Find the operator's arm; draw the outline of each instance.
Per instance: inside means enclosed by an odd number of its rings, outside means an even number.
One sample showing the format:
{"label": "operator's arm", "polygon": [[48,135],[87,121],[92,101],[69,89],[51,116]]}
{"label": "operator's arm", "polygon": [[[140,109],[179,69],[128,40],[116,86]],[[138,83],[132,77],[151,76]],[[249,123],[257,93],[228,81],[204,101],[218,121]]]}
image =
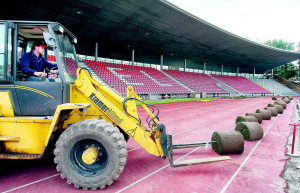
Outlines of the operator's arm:
{"label": "operator's arm", "polygon": [[26,55],[25,53],[21,59],[20,70],[26,74],[31,76],[34,75],[35,70],[31,69],[30,66],[31,62],[30,59],[30,55],[27,53]]}
{"label": "operator's arm", "polygon": [[47,61],[46,60],[45,58],[44,61],[44,66],[47,66],[48,69],[50,69],[57,66],[57,64],[53,64]]}

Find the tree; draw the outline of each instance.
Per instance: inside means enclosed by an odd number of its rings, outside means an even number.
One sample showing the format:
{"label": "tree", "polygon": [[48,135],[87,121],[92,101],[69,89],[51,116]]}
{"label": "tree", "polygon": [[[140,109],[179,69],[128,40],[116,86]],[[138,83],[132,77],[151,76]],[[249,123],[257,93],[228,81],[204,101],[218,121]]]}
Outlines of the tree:
{"label": "tree", "polygon": [[[278,74],[277,75],[286,79],[290,79],[290,78],[299,76],[299,70],[295,65],[291,63],[288,63],[273,69],[274,74]],[[264,42],[264,44],[281,49],[288,50],[294,50],[294,47],[295,43],[293,42],[285,42],[281,39],[277,40],[278,39],[275,39]],[[265,73],[271,73],[271,70],[269,70]],[[300,46],[300,41],[299,44]]]}
{"label": "tree", "polygon": [[[286,63],[288,64],[285,64],[281,66],[277,67],[273,69],[273,73],[278,75],[279,76],[288,80],[289,79],[295,77],[299,77],[300,75],[300,73],[298,67],[291,63]],[[271,70],[269,70],[265,73],[268,74],[272,73],[271,72]]]}
{"label": "tree", "polygon": [[262,43],[273,47],[282,49],[287,50],[294,50],[294,44],[296,43],[292,42],[285,42],[281,39],[277,40],[278,39],[274,39],[272,40],[268,40],[265,42]]}

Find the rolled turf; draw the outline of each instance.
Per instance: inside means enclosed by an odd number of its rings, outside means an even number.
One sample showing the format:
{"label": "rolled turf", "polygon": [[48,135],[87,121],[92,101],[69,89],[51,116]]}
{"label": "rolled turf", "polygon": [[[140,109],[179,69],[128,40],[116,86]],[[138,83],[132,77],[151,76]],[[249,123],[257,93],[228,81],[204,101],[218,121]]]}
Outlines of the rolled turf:
{"label": "rolled turf", "polygon": [[279,114],[282,114],[283,112],[283,107],[281,105],[273,104],[268,104],[268,107],[276,107],[278,111]]}
{"label": "rolled turf", "polygon": [[217,131],[219,132],[214,132],[212,136],[211,141],[216,141],[216,143],[212,143],[212,147],[215,152],[222,155],[223,154],[239,154],[243,153],[244,149],[244,139],[243,135],[239,132],[235,131]]}
{"label": "rolled turf", "polygon": [[270,110],[261,109],[257,109],[256,112],[256,113],[260,113],[262,115],[262,119],[265,120],[270,120],[272,115],[271,114]]}
{"label": "rolled turf", "polygon": [[237,124],[235,130],[241,133],[243,136],[245,140],[250,141],[262,139],[264,134],[263,131],[263,130],[260,124],[256,122],[241,122]]}
{"label": "rolled turf", "polygon": [[290,99],[288,97],[284,97],[281,99],[287,103],[287,104],[290,103]]}
{"label": "rolled turf", "polygon": [[271,112],[271,116],[277,116],[278,115],[278,111],[276,107],[266,107],[263,109],[268,110]]}
{"label": "rolled turf", "polygon": [[286,109],[287,104],[285,104],[287,103],[282,100],[277,100],[279,101],[274,102],[274,104],[280,105],[284,108],[282,109]]}
{"label": "rolled turf", "polygon": [[261,125],[262,121],[262,115],[259,113],[246,113],[245,116],[253,116],[257,118],[259,124],[260,123]]}
{"label": "rolled turf", "polygon": [[236,119],[236,124],[240,122],[258,122],[258,119],[254,116],[238,116]]}

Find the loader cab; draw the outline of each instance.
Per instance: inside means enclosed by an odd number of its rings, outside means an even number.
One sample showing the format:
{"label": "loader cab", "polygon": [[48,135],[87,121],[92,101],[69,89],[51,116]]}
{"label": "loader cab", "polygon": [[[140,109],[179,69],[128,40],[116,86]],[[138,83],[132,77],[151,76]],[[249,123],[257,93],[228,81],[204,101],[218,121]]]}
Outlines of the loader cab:
{"label": "loader cab", "polygon": [[[75,81],[78,61],[76,55],[75,49],[76,37],[72,34],[60,24],[56,22],[41,22],[19,21],[0,21],[0,92],[9,92],[14,110],[15,116],[53,116],[57,105],[64,103],[69,102],[69,85]],[[31,51],[31,47],[36,39],[46,43],[48,47],[45,51],[43,56],[48,62],[57,64],[58,69],[45,69],[47,76],[47,81],[32,82],[27,80],[28,76],[20,68],[21,59],[23,55]]]}

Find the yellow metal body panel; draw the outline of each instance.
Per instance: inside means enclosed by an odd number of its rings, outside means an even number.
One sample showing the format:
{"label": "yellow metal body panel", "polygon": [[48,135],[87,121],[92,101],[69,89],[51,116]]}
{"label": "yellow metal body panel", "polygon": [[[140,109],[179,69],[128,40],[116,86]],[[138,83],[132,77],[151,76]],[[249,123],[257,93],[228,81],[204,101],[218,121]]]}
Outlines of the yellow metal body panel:
{"label": "yellow metal body panel", "polygon": [[14,117],[14,111],[10,96],[9,92],[0,92],[0,116],[7,117]]}
{"label": "yellow metal body panel", "polygon": [[94,147],[90,147],[84,151],[82,155],[82,161],[86,164],[90,165],[94,164],[98,157],[98,156],[102,156],[98,154],[100,153],[99,152],[98,148]]}
{"label": "yellow metal body panel", "polygon": [[49,127],[51,123],[52,119],[42,119],[38,117],[15,117],[11,118],[0,118],[0,136],[15,136],[19,137],[19,142],[11,141],[7,141],[3,142],[4,146],[5,153],[33,154],[43,154],[45,147],[45,142],[49,133]]}
{"label": "yellow metal body panel", "polygon": [[49,125],[47,140],[45,140],[45,148],[48,144],[49,140],[52,133],[57,130],[59,123],[63,123],[66,117],[64,118],[63,119],[64,114],[68,116],[70,112],[74,110],[83,110],[81,111],[85,112],[80,114],[85,114],[85,113],[90,106],[90,104],[88,103],[65,103],[67,104],[58,105],[55,112],[53,119],[50,126]]}
{"label": "yellow metal body panel", "polygon": [[63,124],[64,121],[73,110],[78,110],[78,112],[82,118],[86,111],[86,109],[90,107],[90,103],[84,104],[80,103],[78,104],[68,103],[66,104],[58,105],[54,115],[52,119],[45,119],[45,117],[4,117],[0,118],[0,142],[3,142],[4,146],[3,154],[0,155],[0,159],[39,159],[43,154],[49,142],[51,134],[58,129],[58,125]]}
{"label": "yellow metal body panel", "polygon": [[[78,101],[86,101],[87,98],[92,104],[91,109],[87,111],[87,116],[92,115],[98,115],[100,119],[102,117],[110,120],[109,121],[114,123],[122,129],[141,146],[149,153],[158,156],[163,156],[159,150],[153,136],[153,138],[149,137],[149,132],[145,131],[144,127],[139,125],[127,115],[124,111],[122,106],[124,101],[123,97],[119,95],[109,88],[99,83],[91,77],[87,71],[82,69],[77,69],[77,79],[74,85],[75,88],[71,89],[73,93],[70,95],[77,94],[71,100]],[[77,89],[83,94],[79,96],[76,91]]]}
{"label": "yellow metal body panel", "polygon": [[3,141],[12,141],[16,142],[20,141],[20,137],[10,136],[0,136],[0,142]]}
{"label": "yellow metal body panel", "polygon": [[[130,115],[134,116],[132,117],[129,117],[135,122],[138,124],[139,123],[138,120],[135,119],[133,117],[135,117],[138,118],[138,114],[136,102],[135,100],[128,100],[126,104],[127,106],[127,110]],[[132,86],[129,86],[127,89],[127,98],[135,98],[135,94]]]}

